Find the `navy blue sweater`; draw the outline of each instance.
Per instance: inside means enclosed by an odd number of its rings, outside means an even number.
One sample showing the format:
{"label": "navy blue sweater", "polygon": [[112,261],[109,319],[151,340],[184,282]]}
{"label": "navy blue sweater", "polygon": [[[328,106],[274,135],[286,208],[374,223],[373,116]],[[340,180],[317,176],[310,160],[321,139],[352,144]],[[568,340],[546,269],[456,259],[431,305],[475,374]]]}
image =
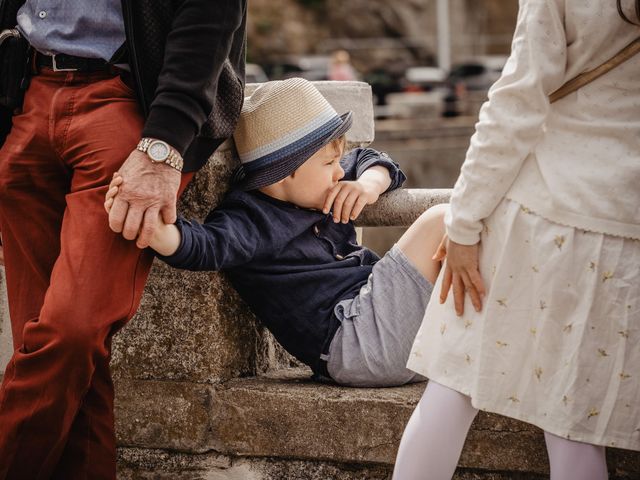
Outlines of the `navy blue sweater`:
{"label": "navy blue sweater", "polygon": [[[334,306],[341,300],[354,297],[366,282],[374,264],[379,258],[374,252],[357,244],[355,229],[352,223],[334,223],[331,214],[324,214],[320,211],[300,208],[290,203],[275,199],[257,191],[245,192],[234,189],[206,218],[204,224],[178,219],[176,224],[181,232],[181,244],[173,256],[159,257],[173,267],[194,270],[224,270],[240,295],[286,350],[317,372],[323,372],[319,365],[320,355],[325,352],[340,323],[334,315]],[[400,187],[406,177],[386,154],[370,149],[358,148],[346,154],[341,162],[345,172],[344,180],[355,180],[367,169],[377,164],[388,168],[392,181],[388,190]]]}

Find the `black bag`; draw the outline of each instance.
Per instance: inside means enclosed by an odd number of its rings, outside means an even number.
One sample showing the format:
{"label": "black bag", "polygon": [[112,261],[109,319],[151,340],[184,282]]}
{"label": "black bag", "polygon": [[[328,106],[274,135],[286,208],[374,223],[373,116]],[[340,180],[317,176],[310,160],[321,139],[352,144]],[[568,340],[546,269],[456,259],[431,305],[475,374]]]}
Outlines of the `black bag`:
{"label": "black bag", "polygon": [[28,86],[30,70],[30,47],[28,43],[20,34],[17,29],[9,29],[0,32],[0,105],[13,112],[21,108],[25,92]]}

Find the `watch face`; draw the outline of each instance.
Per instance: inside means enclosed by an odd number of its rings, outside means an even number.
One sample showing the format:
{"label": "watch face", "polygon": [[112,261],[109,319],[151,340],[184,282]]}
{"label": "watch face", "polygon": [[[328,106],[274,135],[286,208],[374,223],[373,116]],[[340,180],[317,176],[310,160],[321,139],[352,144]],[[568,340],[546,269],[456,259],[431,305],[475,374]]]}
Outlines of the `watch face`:
{"label": "watch face", "polygon": [[151,159],[158,162],[165,161],[169,155],[170,151],[169,146],[165,142],[159,141],[155,141],[151,143],[148,149],[148,154]]}

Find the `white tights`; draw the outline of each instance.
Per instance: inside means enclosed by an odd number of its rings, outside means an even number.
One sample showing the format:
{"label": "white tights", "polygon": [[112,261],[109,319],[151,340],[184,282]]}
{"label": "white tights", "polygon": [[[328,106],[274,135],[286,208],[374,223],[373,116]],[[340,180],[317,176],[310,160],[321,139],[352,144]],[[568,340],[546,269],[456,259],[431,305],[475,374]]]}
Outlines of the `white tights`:
{"label": "white tights", "polygon": [[[430,381],[407,425],[400,444],[392,480],[450,480],[454,473],[470,426],[478,411],[471,404],[469,397],[434,382]],[[604,447],[571,441],[545,432],[545,439],[550,460],[551,480],[604,480],[608,479]]]}

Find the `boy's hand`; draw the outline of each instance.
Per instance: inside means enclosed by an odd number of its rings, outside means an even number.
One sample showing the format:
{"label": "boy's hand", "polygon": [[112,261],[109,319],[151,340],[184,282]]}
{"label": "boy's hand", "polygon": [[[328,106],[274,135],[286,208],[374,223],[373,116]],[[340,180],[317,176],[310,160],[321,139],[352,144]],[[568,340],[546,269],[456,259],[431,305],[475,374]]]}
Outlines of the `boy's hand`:
{"label": "boy's hand", "polygon": [[372,204],[376,202],[381,194],[386,191],[391,182],[388,168],[378,165],[369,168],[355,181],[341,181],[329,191],[322,212],[326,214],[333,209],[333,218],[335,223],[341,222],[346,224],[351,220],[355,220],[360,214],[364,206]]}
{"label": "boy's hand", "polygon": [[365,180],[360,179],[356,181],[341,181],[329,191],[322,212],[326,214],[333,210],[333,219],[335,223],[341,222],[345,224],[351,220],[355,220],[360,214],[364,206],[375,203],[378,199],[381,192],[378,191],[376,184],[370,183]]}
{"label": "boy's hand", "polygon": [[105,196],[104,207],[108,215],[109,213],[119,189],[118,187],[122,184],[123,180],[118,172],[114,172],[112,180],[109,185],[109,188]]}

